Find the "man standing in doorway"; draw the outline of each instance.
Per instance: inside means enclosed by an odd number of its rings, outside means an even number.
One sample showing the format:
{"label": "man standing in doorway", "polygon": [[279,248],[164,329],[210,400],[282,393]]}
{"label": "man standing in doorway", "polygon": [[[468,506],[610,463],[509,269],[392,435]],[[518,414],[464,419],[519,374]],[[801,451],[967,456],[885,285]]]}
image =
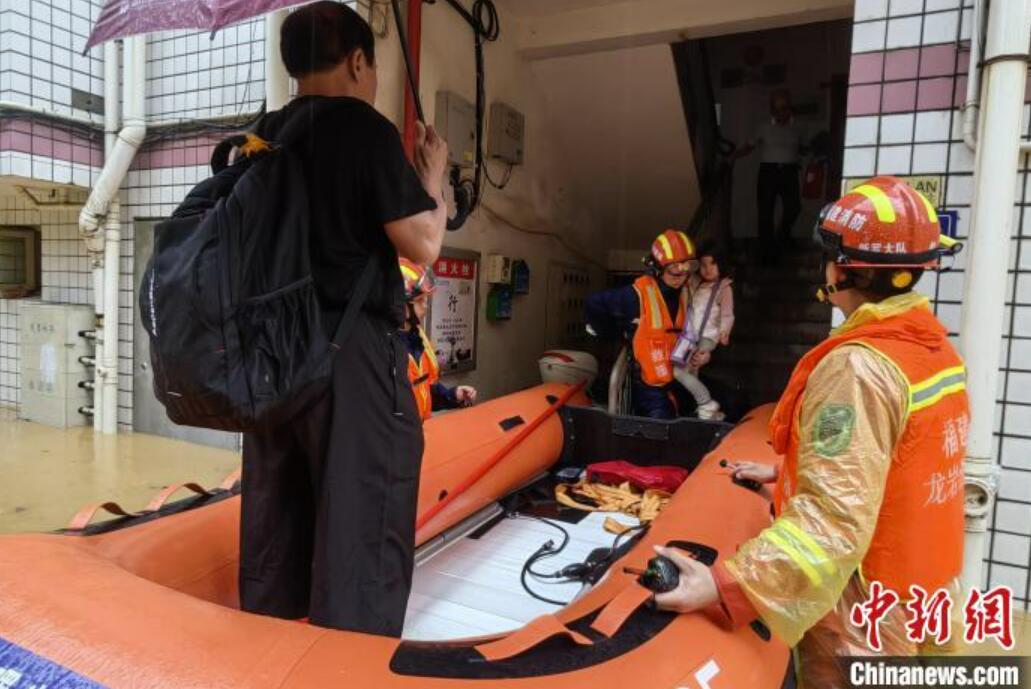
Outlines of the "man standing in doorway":
{"label": "man standing in doorway", "polygon": [[406,375],[407,353],[398,332],[405,314],[399,254],[423,265],[437,259],[445,230],[446,210],[441,191],[447,156],[446,145],[432,129],[419,129],[414,168],[406,158],[397,129],[373,108],[377,89],[374,36],[367,22],[345,4],[325,1],[304,6],[289,15],[281,31],[281,52],[287,71],[297,80],[298,96],[289,105],[264,117],[255,133],[274,142],[289,122],[306,121],[301,135],[281,144],[298,147],[304,159],[311,217],[312,272],[328,333],[333,333],[367,263],[375,266],[375,280],[346,344],[336,353],[331,388],[325,397],[287,424],[244,435],[239,585],[242,610],[286,618],[309,617],[312,624],[391,636],[400,636],[412,578],[417,497],[423,441],[420,419]]}
{"label": "man standing in doorway", "polygon": [[[747,156],[758,147],[761,154],[757,185],[757,219],[763,262],[767,264],[778,261],[783,247],[790,243],[792,229],[801,210],[800,188],[799,184],[800,160],[804,147],[802,128],[794,122],[792,107],[788,90],[773,91],[770,97],[771,120],[759,126],[756,137],[739,150],[737,157]],[[775,231],[776,200],[780,198],[782,210],[780,227]]]}

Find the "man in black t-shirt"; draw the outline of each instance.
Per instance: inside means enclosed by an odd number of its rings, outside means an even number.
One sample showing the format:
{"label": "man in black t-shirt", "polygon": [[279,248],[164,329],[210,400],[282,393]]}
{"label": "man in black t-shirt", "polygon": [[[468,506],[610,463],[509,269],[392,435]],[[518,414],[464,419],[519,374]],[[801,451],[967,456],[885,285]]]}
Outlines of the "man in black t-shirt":
{"label": "man in black t-shirt", "polygon": [[335,354],[332,387],[327,396],[288,424],[244,435],[239,596],[243,610],[286,618],[310,617],[312,624],[399,637],[412,578],[417,497],[423,440],[420,420],[406,374],[406,350],[397,332],[404,316],[403,285],[398,266],[399,254],[419,264],[433,263],[439,253],[447,218],[441,189],[447,158],[446,145],[431,128],[419,130],[413,166],[405,156],[397,129],[373,108],[377,86],[373,34],[365,20],[344,4],[325,1],[301,7],[288,17],[282,29],[281,48],[285,66],[298,83],[298,97],[282,110],[269,113],[258,125],[257,134],[273,141],[286,123],[298,117],[309,120],[308,132],[292,145],[303,150],[311,211],[312,272],[330,336],[335,329],[363,268],[371,260],[377,267],[376,279],[346,346]]}

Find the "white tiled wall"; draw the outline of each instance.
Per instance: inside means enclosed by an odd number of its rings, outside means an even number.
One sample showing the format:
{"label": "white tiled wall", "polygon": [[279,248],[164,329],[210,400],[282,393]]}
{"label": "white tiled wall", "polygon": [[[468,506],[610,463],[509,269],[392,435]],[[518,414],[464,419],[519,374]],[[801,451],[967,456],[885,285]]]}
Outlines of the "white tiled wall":
{"label": "white tiled wall", "polygon": [[[89,264],[82,242],[77,235],[77,211],[39,211],[26,200],[16,197],[0,197],[0,224],[36,227],[41,231],[42,249],[42,299],[55,303],[92,304],[93,296]],[[18,324],[20,301],[0,299],[0,405],[15,406],[19,403],[19,346]]]}
{"label": "white tiled wall", "polygon": [[71,91],[73,87],[99,96],[103,95],[103,72],[102,49],[94,48],[85,57],[81,54],[93,23],[99,15],[104,0],[0,0],[0,43],[4,47],[0,53],[0,99],[44,109],[55,113],[102,121],[102,117],[85,111],[72,108]]}
{"label": "white tiled wall", "polygon": [[264,20],[258,19],[221,30],[212,38],[208,32],[163,32],[148,37],[147,94],[147,114],[152,122],[172,121],[246,115],[259,109],[264,97]]}

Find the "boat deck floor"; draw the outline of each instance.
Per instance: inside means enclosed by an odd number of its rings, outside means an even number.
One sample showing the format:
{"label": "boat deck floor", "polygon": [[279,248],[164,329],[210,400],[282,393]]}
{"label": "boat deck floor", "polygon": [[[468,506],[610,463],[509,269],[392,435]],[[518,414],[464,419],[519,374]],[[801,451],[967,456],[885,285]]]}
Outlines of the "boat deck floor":
{"label": "boat deck floor", "polygon": [[[407,639],[424,641],[451,639],[500,633],[518,628],[538,616],[555,611],[561,607],[534,598],[524,590],[519,578],[525,563],[546,541],[552,540],[557,548],[562,542],[562,534],[552,526],[528,517],[506,516],[489,528],[462,538],[416,567],[403,635]],[[569,532],[569,543],[561,553],[535,562],[534,569],[541,572],[552,572],[568,564],[584,561],[593,549],[612,546],[615,536],[603,529],[604,518],[611,517],[629,526],[637,525],[637,519],[623,514],[597,512],[588,514],[576,523],[556,521]],[[527,575],[527,585],[543,597],[559,601],[571,601],[581,590],[580,583],[560,583],[537,579]]]}

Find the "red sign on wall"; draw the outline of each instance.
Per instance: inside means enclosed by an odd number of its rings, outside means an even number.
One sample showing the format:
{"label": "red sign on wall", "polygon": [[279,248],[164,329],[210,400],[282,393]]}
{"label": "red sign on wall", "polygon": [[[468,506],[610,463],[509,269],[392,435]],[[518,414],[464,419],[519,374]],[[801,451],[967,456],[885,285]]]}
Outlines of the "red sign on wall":
{"label": "red sign on wall", "polygon": [[471,260],[452,258],[441,258],[435,263],[433,270],[437,277],[450,277],[466,279],[475,279],[476,275],[476,262]]}

